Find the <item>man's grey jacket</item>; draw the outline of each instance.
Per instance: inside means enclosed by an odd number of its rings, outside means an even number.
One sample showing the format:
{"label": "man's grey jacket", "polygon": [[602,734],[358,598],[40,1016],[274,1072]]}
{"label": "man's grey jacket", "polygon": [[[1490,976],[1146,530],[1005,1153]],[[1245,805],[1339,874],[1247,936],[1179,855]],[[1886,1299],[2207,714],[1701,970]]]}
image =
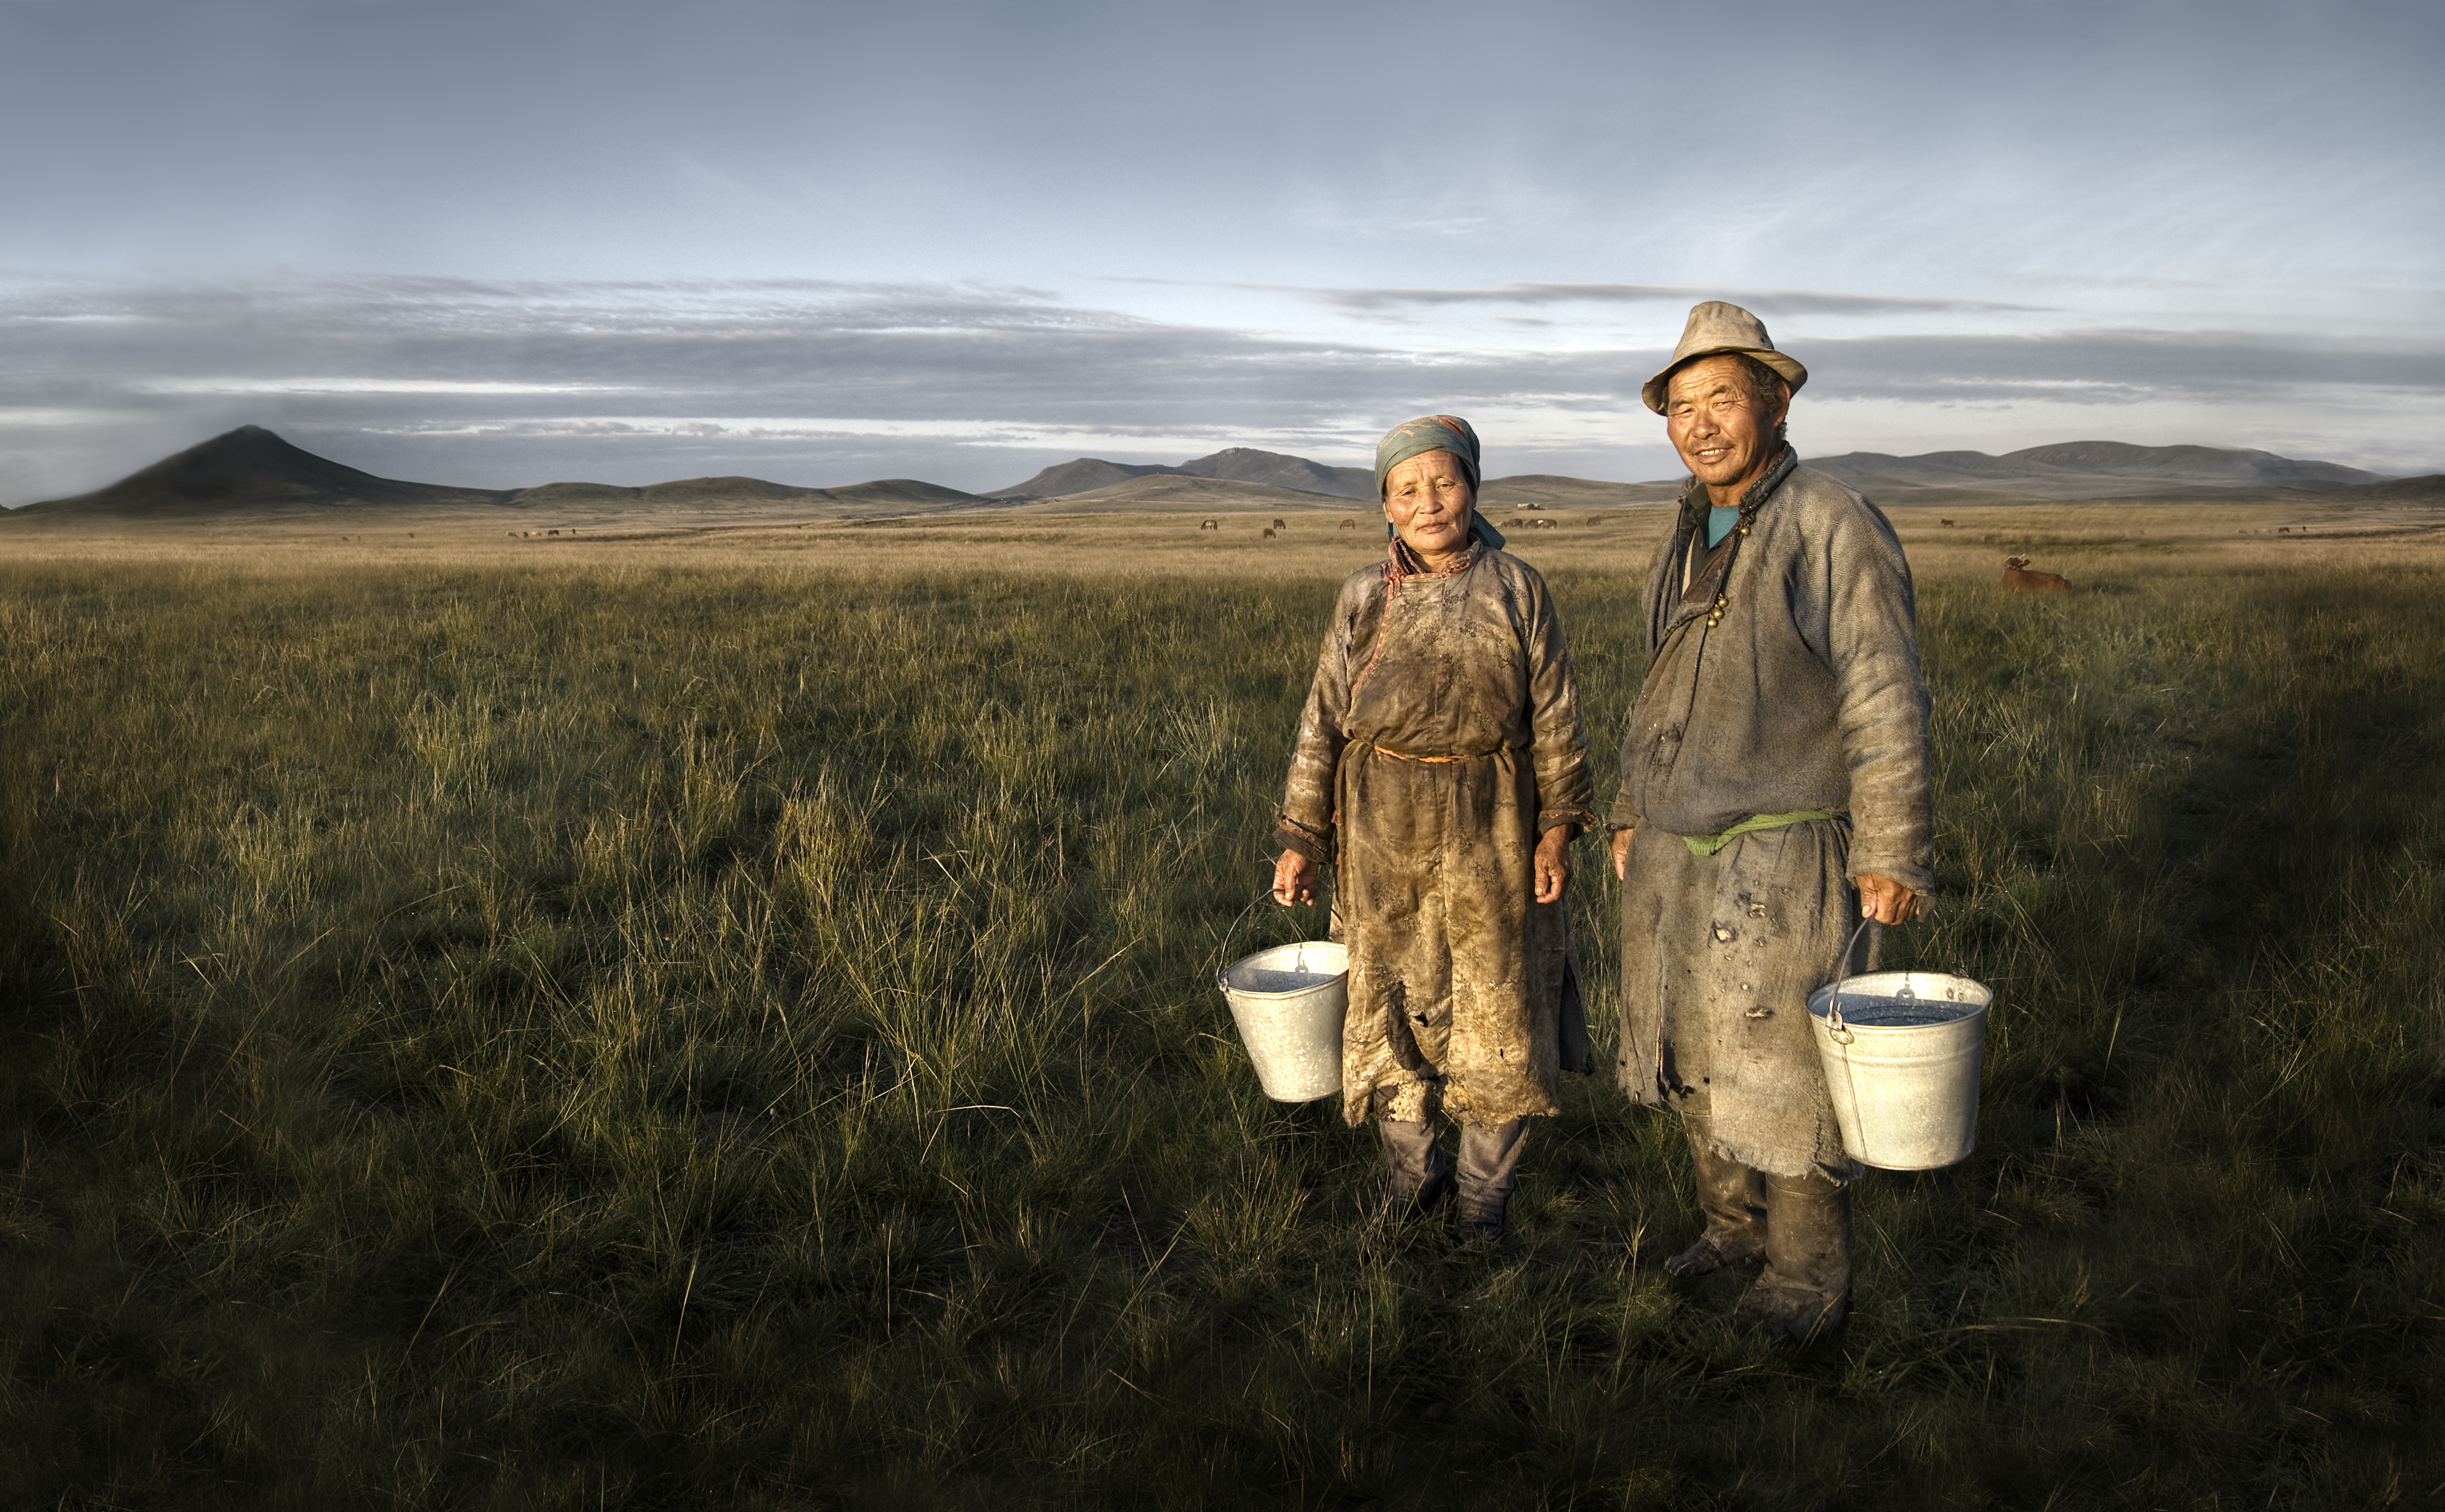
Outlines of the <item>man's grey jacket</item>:
{"label": "man's grey jacket", "polygon": [[1657,828],[1679,836],[1713,836],[1752,816],[1825,809],[1851,814],[1850,874],[1886,876],[1923,894],[1932,890],[1932,835],[1927,729],[1931,700],[1919,667],[1912,575],[1889,521],[1859,492],[1801,465],[1787,447],[1777,466],[1746,494],[1739,526],[1693,595],[1684,591],[1708,552],[1696,533],[1708,510],[1705,487],[1690,480],[1670,543],[1652,569],[1646,591],[1648,667],[1621,755],[1620,785],[1610,819],[1614,828]]}

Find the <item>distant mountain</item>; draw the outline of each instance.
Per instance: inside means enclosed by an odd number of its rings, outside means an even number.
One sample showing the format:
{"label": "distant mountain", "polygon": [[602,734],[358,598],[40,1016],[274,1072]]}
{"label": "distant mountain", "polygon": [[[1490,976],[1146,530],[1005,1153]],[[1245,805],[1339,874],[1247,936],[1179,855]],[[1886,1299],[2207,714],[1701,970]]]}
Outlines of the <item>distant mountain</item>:
{"label": "distant mountain", "polygon": [[1182,464],[1176,471],[1185,476],[1253,483],[1339,497],[1370,498],[1376,493],[1372,469],[1326,466],[1302,457],[1237,446]]}
{"label": "distant mountain", "polygon": [[1168,469],[1133,477],[1096,490],[1047,499],[1008,498],[997,502],[1034,513],[1207,513],[1251,510],[1279,512],[1326,510],[1339,513],[1368,505],[1341,496],[1284,489],[1270,484],[1188,475]]}
{"label": "distant mountain", "polygon": [[917,479],[887,478],[821,490],[832,503],[872,509],[893,506],[905,509],[914,507],[932,509],[980,502],[976,495]]}
{"label": "distant mountain", "polygon": [[1125,464],[1086,457],[1047,468],[1024,482],[980,495],[996,499],[1039,499],[1064,497],[1111,488],[1136,478],[1153,476],[1187,476],[1260,485],[1335,497],[1370,498],[1375,491],[1372,469],[1334,467],[1288,455],[1235,446],[1176,466],[1153,464]]}
{"label": "distant mountain", "polygon": [[1173,473],[1177,470],[1156,465],[1119,464],[1097,458],[1080,457],[1071,462],[1048,467],[1022,483],[986,493],[979,496],[989,499],[1029,499],[1065,496],[1111,486],[1139,476]]}
{"label": "distant mountain", "polygon": [[2312,487],[2317,488],[2365,485],[2380,481],[2379,475],[2329,462],[2289,459],[2266,451],[2223,449],[2191,445],[2150,447],[2108,441],[2076,441],[2029,448],[2008,454],[2006,457],[2071,471],[2131,476],[2172,477],[2193,482],[2224,481],[2244,486]]}
{"label": "distant mountain", "polygon": [[2090,440],[2044,445],[1997,456],[1972,451],[1947,451],[1906,457],[1874,453],[1850,453],[1823,458],[1804,457],[1805,463],[1866,492],[1924,489],[2002,493],[2049,497],[2125,497],[2174,491],[2225,493],[2236,490],[2331,490],[2362,487],[2381,481],[2377,475],[2333,463],[2290,459],[2268,452],[2187,445],[2150,447],[2118,442]]}
{"label": "distant mountain", "polygon": [[513,491],[504,502],[519,508],[565,504],[607,506],[636,505],[658,507],[730,507],[764,503],[804,507],[892,505],[928,507],[976,502],[975,495],[916,479],[886,479],[834,488],[814,488],[785,485],[745,476],[731,476],[697,478],[633,487],[576,482],[555,483]]}
{"label": "distant mountain", "polygon": [[2372,486],[2368,491],[2374,497],[2389,500],[2417,499],[2445,499],[2445,474],[2432,474],[2383,480]]}
{"label": "distant mountain", "polygon": [[308,453],[260,426],[247,425],[218,436],[86,495],[26,505],[18,513],[85,513],[145,516],[171,516],[248,510],[353,506],[459,506],[506,502],[509,492],[439,486],[382,478]]}
{"label": "distant mountain", "polygon": [[306,452],[263,427],[248,425],[212,439],[90,494],[22,506],[9,516],[84,514],[164,518],[305,509],[729,507],[773,504],[834,513],[907,513],[976,502],[975,495],[916,479],[886,479],[830,489],[802,488],[741,476],[702,477],[638,487],[566,481],[513,491],[459,488],[382,478]]}

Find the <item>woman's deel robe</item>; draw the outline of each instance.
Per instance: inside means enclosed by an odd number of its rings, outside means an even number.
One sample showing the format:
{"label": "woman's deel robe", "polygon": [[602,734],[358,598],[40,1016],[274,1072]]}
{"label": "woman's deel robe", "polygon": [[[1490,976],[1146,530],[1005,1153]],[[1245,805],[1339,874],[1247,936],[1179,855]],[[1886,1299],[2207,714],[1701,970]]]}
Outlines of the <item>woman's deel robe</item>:
{"label": "woman's deel robe", "polygon": [[1536,905],[1532,859],[1541,831],[1561,824],[1595,826],[1584,734],[1560,626],[1542,578],[1525,563],[1478,542],[1458,572],[1407,575],[1379,563],[1353,574],[1342,586],[1297,731],[1280,824],[1281,843],[1337,868],[1337,902],[1352,968],[1343,1049],[1345,1116],[1353,1127],[1375,1115],[1418,1120],[1438,1111],[1460,1123],[1489,1124],[1557,1111],[1558,1070],[1587,1071],[1590,1056],[1564,904]]}

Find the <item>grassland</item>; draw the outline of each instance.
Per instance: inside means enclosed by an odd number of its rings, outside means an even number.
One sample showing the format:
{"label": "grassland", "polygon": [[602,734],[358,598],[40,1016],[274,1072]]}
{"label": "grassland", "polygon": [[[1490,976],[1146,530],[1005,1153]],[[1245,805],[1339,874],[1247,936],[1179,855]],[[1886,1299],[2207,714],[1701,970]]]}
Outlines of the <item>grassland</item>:
{"label": "grassland", "polygon": [[[1533,1137],[1511,1238],[1491,1253],[1362,1222],[1377,1156],[1324,1105],[1286,1110],[1260,1097],[1209,980],[1222,927],[1265,874],[1264,833],[1333,580],[1378,547],[1300,520],[1281,540],[1119,516],[652,532],[533,544],[471,518],[358,537],[309,525],[0,539],[0,1099],[20,1151],[0,1174],[0,1505],[28,1506],[2366,1507],[2445,1496],[2445,1431],[2435,1409],[2445,1334],[2445,559],[2431,532],[2274,543],[2277,512],[2060,510],[1908,517],[1937,719],[1942,915],[1891,946],[1999,988],[1977,1155],[1956,1169],[1863,1184],[1857,1316],[1839,1350],[1798,1360],[1718,1325],[1731,1283],[1676,1297],[1657,1269],[1694,1226],[1676,1129],[1584,1080]],[[1556,585],[1602,762],[1633,691],[1633,580],[1657,516],[1618,513],[1521,540]],[[1614,891],[1585,845],[1574,906],[1607,1032]],[[1993,558],[2029,546],[2084,591],[2041,601],[1993,591]]]}

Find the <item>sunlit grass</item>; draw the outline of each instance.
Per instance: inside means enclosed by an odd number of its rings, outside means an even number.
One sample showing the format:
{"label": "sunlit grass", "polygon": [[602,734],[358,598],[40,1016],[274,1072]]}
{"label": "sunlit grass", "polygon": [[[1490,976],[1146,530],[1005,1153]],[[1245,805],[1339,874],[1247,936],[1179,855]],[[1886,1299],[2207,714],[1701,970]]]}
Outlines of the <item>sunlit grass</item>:
{"label": "sunlit grass", "polygon": [[[1326,1105],[1284,1110],[1260,1097],[1210,981],[1222,929],[1259,883],[1288,737],[1332,592],[1332,578],[829,571],[804,552],[785,566],[347,566],[308,573],[56,562],[1,568],[1,1080],[19,1148],[0,1182],[0,1498],[11,1504],[1981,1506],[2414,1505],[2445,1480],[2432,1397],[2445,1305],[2445,1000],[2440,1000],[2445,575],[2430,569],[2203,570],[2159,555],[2099,557],[2071,600],[2007,599],[1967,572],[1927,582],[1922,612],[1936,699],[1943,913],[1887,955],[1962,969],[1999,988],[1977,1156],[1955,1170],[1863,1185],[1858,1314],[1840,1351],[1800,1362],[1715,1324],[1730,1283],[1676,1297],[1655,1269],[1693,1226],[1677,1129],[1580,1079],[1532,1139],[1512,1238],[1488,1255],[1362,1222],[1376,1152]],[[1604,771],[1634,682],[1634,577],[1553,566]],[[1611,885],[1582,846],[1577,931],[1608,1040],[1615,973]]]}

